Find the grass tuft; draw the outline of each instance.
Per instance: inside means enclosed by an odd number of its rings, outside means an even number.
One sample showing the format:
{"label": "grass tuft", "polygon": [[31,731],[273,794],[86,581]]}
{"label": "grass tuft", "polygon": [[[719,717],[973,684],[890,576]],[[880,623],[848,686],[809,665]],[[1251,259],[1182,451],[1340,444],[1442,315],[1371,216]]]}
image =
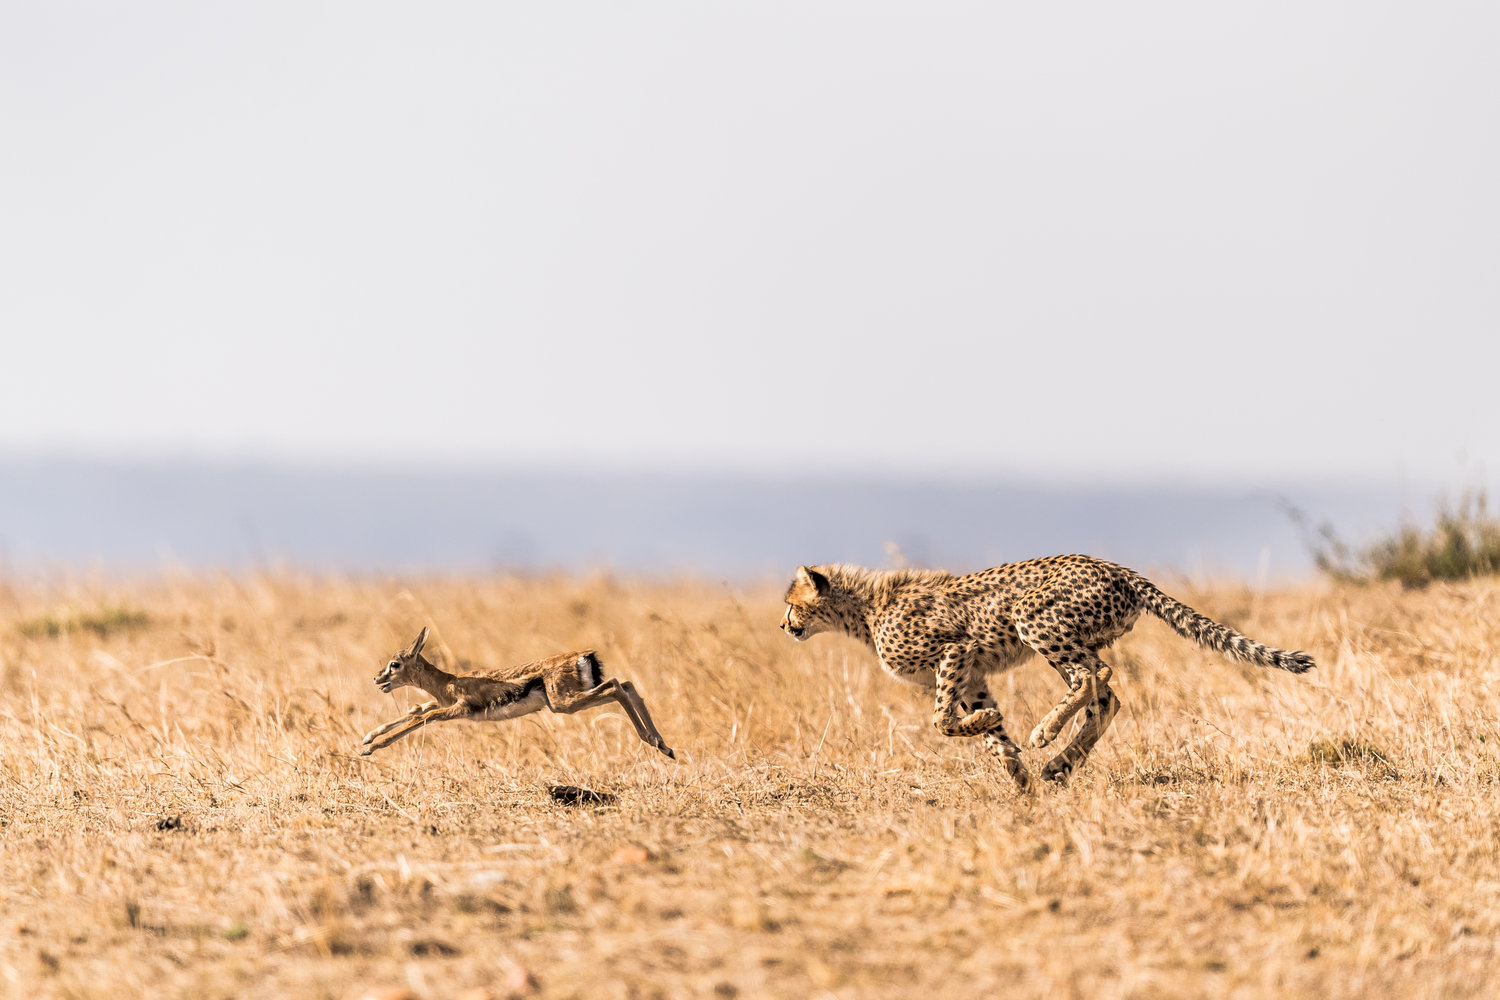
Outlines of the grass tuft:
{"label": "grass tuft", "polygon": [[1314,740],[1308,746],[1308,758],[1311,763],[1338,768],[1357,768],[1386,777],[1399,777],[1398,773],[1387,754],[1366,740],[1351,735],[1331,740]]}
{"label": "grass tuft", "polygon": [[1490,513],[1484,489],[1465,491],[1456,503],[1440,499],[1432,525],[1403,524],[1393,533],[1361,547],[1350,546],[1327,523],[1309,531],[1305,514],[1289,505],[1288,513],[1303,529],[1316,565],[1324,574],[1338,582],[1361,584],[1377,581],[1396,581],[1409,589],[1419,589],[1437,581],[1453,581],[1500,574],[1500,517]]}
{"label": "grass tuft", "polygon": [[15,626],[18,633],[27,638],[56,638],[76,632],[86,632],[102,639],[120,633],[126,633],[144,630],[151,625],[151,617],[142,611],[106,607],[96,612],[88,613],[46,615],[21,621]]}

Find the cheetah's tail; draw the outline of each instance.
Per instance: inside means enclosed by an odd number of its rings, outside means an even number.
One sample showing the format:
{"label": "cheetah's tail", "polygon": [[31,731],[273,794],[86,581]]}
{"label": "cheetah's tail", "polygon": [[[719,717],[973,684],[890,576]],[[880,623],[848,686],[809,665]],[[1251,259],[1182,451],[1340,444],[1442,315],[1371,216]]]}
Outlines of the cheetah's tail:
{"label": "cheetah's tail", "polygon": [[1255,641],[1207,617],[1164,593],[1148,580],[1132,572],[1132,583],[1147,608],[1180,635],[1231,659],[1262,666],[1276,667],[1299,675],[1315,667],[1314,659],[1306,652],[1281,650]]}

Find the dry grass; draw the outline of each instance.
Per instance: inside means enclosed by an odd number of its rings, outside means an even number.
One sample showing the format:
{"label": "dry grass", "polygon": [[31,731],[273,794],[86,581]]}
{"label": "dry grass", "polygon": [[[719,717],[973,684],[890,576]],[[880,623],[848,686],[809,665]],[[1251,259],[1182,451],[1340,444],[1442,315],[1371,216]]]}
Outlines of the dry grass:
{"label": "dry grass", "polygon": [[[1500,980],[1500,758],[1496,758],[1500,582],[1480,581],[1410,593],[1381,588],[1313,589],[1259,596],[1238,587],[1168,589],[1254,637],[1315,652],[1321,668],[1306,678],[1225,663],[1146,621],[1112,653],[1125,709],[1093,760],[1069,788],[1020,798],[972,741],[946,741],[931,731],[917,692],[883,677],[866,651],[829,636],[798,647],[777,633],[778,590],[560,579],[357,583],[290,577],[245,580],[198,578],[134,585],[0,583],[0,995],[20,997],[356,997],[399,987],[424,998],[506,995],[532,973],[539,996],[572,997],[999,995],[1033,997],[1483,996]],[[451,650],[479,662],[517,661],[579,645],[598,645],[616,676],[634,679],[680,759],[675,765],[638,741],[618,711],[432,728],[367,760],[355,756],[358,737],[408,702],[378,694],[370,679],[380,662],[428,621]],[[1061,691],[1055,676],[1033,662],[996,685],[1014,731],[1025,733]],[[614,796],[606,805],[561,805],[546,793],[549,783],[576,784]]]}

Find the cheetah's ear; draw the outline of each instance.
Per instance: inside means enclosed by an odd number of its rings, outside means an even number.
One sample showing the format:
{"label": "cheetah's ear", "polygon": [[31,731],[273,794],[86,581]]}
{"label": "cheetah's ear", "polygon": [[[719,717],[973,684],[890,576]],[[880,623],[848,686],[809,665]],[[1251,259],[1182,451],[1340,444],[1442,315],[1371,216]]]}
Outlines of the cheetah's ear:
{"label": "cheetah's ear", "polygon": [[429,629],[424,627],[414,641],[408,651],[408,655],[414,657],[419,654],[429,633]]}
{"label": "cheetah's ear", "polygon": [[821,597],[826,595],[831,588],[831,583],[825,575],[801,565],[796,572],[796,583],[799,589],[811,596]]}

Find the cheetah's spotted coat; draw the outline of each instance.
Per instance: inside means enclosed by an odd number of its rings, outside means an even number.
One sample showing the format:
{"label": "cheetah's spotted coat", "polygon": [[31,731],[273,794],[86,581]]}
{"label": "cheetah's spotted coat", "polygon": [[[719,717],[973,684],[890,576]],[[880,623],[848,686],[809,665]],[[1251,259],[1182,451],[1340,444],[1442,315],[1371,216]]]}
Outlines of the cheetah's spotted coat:
{"label": "cheetah's spotted coat", "polygon": [[1143,611],[1150,611],[1183,636],[1233,659],[1303,674],[1315,665],[1309,654],[1276,649],[1254,641],[1192,610],[1130,569],[1083,555],[1065,555],[1011,563],[960,577],[941,571],[907,570],[884,572],[843,565],[800,567],[787,593],[782,628],[799,641],[824,631],[843,631],[872,647],[889,673],[909,682],[936,686],[934,725],[947,736],[980,736],[1020,787],[1028,788],[1031,780],[986,683],[986,676],[1009,669],[1031,652],[1041,655],[1060,675],[1070,690],[1030,734],[1033,748],[1049,745],[1081,708],[1085,718],[1075,738],[1043,768],[1043,778],[1062,781],[1086,759],[1121,705],[1108,683],[1112,670],[1097,654],[1131,629]]}

